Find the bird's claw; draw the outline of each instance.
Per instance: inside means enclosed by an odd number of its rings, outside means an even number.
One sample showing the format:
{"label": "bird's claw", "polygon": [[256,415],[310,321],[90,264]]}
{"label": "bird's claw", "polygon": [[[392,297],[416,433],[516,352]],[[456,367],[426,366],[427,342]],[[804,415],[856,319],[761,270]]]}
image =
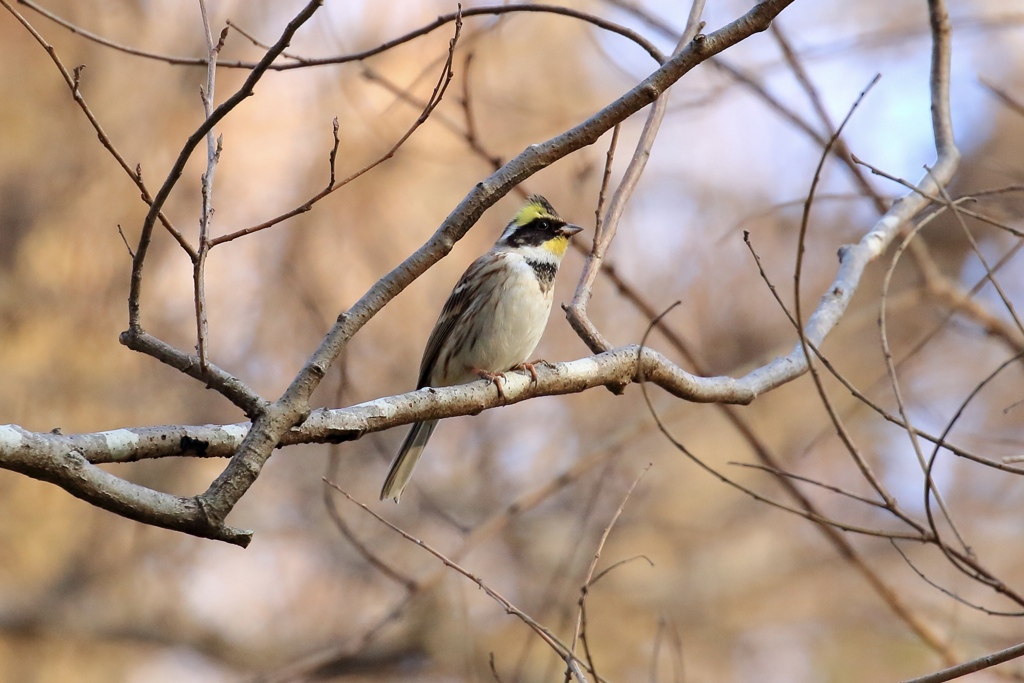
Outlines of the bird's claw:
{"label": "bird's claw", "polygon": [[537,364],[546,363],[546,361],[539,360],[531,362],[525,362],[518,364],[511,369],[516,370],[524,370],[528,371],[531,377],[531,384],[537,384],[538,380],[538,375],[535,366]]}
{"label": "bird's claw", "polygon": [[502,382],[505,378],[504,373],[494,373],[482,370],[475,370],[481,379],[486,379],[492,382],[496,388],[499,396],[503,401],[507,399],[502,386]]}
{"label": "bird's claw", "polygon": [[539,380],[536,368],[537,365],[542,365],[548,368],[554,368],[554,364],[544,359],[538,359],[531,362],[524,362],[514,367],[515,370],[525,370],[529,372],[531,376],[531,384],[537,384]]}

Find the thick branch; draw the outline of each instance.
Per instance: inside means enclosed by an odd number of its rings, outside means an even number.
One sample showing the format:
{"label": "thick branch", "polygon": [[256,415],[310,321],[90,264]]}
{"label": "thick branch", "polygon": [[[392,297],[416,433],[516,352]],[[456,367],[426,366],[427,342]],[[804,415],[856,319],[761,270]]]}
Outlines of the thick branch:
{"label": "thick branch", "polygon": [[33,433],[8,424],[0,428],[0,466],[59,486],[75,496],[95,506],[137,521],[194,535],[244,546],[248,545],[252,532],[209,523],[200,501],[194,498],[185,498],[153,490],[124,480],[90,463],[83,452],[76,448],[72,440],[58,433],[43,434]]}
{"label": "thick branch", "polygon": [[149,355],[189,376],[202,382],[227,398],[244,412],[247,417],[253,418],[267,407],[268,402],[240,380],[226,371],[210,363],[203,368],[198,357],[179,350],[141,330],[128,330],[120,334],[120,342],[128,348]]}
{"label": "thick branch", "polygon": [[[280,446],[308,443],[334,443],[357,439],[364,435],[423,420],[477,414],[487,409],[508,405],[538,397],[578,393],[601,386],[631,384],[641,377],[680,398],[697,402],[722,401],[737,404],[748,404],[754,396],[727,377],[704,378],[683,373],[665,357],[649,348],[643,350],[643,368],[638,365],[639,346],[632,345],[594,356],[559,364],[537,364],[537,382],[526,372],[507,373],[503,382],[504,400],[499,396],[489,379],[453,387],[424,389],[377,399],[345,408],[315,410],[301,426],[288,431],[281,439]],[[0,468],[16,469],[20,457],[11,449],[23,433],[60,445],[64,450],[80,452],[90,463],[124,463],[153,458],[179,456],[206,457],[230,457],[250,431],[250,422],[225,425],[176,426],[124,429],[88,434],[30,433],[15,426],[0,426]]]}

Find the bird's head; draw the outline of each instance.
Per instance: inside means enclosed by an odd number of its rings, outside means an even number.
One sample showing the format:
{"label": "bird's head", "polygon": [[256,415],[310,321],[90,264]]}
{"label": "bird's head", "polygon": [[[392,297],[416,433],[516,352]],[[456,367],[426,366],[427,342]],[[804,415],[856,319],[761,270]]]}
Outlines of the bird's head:
{"label": "bird's head", "polygon": [[562,219],[547,200],[539,195],[531,195],[524,206],[520,209],[509,223],[496,245],[517,249],[540,250],[559,260],[564,255],[571,237],[584,228],[568,223]]}

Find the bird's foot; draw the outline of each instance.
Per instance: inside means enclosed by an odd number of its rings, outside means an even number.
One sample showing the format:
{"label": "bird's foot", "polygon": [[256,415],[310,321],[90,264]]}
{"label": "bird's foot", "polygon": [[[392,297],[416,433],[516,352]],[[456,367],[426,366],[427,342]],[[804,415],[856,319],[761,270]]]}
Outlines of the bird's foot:
{"label": "bird's foot", "polygon": [[552,365],[547,360],[540,359],[530,362],[525,362],[518,364],[511,369],[516,370],[524,370],[528,371],[531,377],[531,383],[535,385],[538,381],[538,375],[535,365],[545,365],[550,367]]}
{"label": "bird's foot", "polygon": [[499,396],[504,401],[506,398],[502,384],[505,379],[504,373],[494,373],[484,370],[474,369],[474,372],[482,379],[486,379],[492,382],[496,388]]}

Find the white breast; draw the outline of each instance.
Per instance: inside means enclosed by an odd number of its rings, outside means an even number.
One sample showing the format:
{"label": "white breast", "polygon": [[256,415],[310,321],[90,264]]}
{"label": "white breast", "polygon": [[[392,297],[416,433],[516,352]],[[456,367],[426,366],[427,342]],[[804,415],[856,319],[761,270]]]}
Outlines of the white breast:
{"label": "white breast", "polygon": [[505,371],[528,360],[539,342],[547,323],[552,303],[552,291],[542,292],[532,268],[519,254],[503,253],[507,268],[503,270],[504,277],[496,279],[496,290],[488,293],[489,305],[483,306],[477,313],[485,317],[485,329],[476,339],[474,344],[459,355],[463,362],[460,374],[453,367],[447,380],[452,383],[460,383],[476,379],[478,370],[496,373]]}

